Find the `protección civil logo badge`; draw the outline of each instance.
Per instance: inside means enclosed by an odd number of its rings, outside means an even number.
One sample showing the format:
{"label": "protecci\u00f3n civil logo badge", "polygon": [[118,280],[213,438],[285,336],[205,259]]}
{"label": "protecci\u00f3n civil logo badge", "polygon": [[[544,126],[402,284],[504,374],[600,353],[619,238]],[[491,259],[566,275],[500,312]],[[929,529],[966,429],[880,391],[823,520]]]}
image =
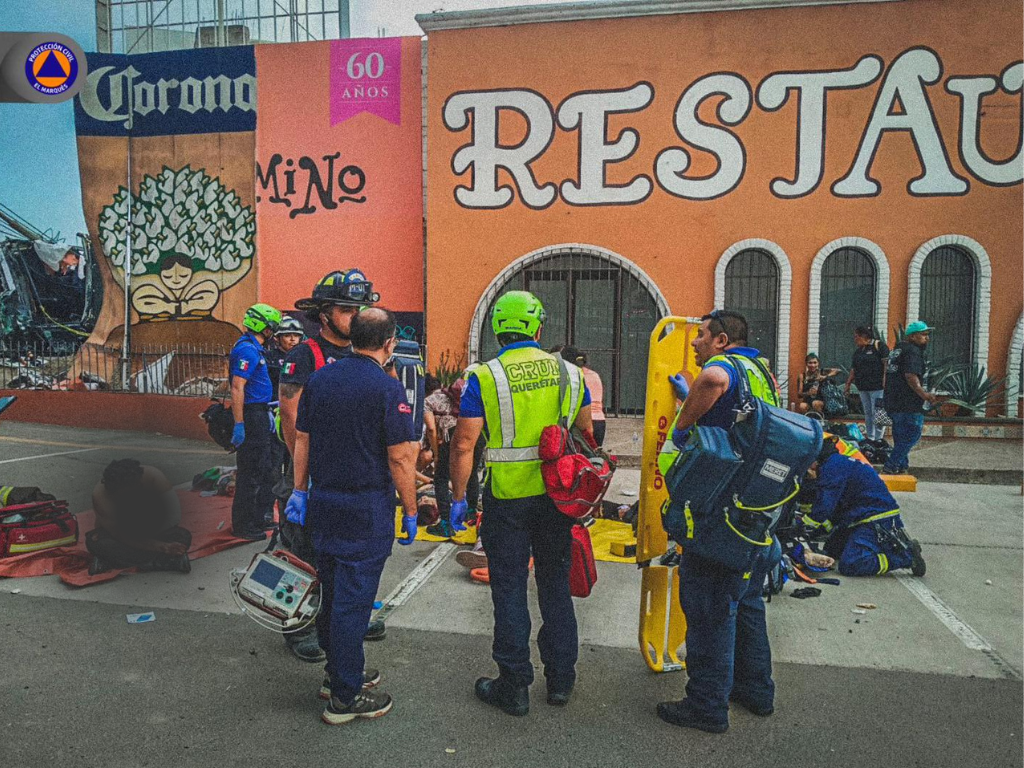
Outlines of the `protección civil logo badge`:
{"label": "protecci\u00f3n civil logo badge", "polygon": [[48,96],[59,95],[69,90],[74,84],[78,75],[78,60],[70,48],[58,42],[47,42],[34,47],[26,58],[25,71],[27,80],[33,89]]}

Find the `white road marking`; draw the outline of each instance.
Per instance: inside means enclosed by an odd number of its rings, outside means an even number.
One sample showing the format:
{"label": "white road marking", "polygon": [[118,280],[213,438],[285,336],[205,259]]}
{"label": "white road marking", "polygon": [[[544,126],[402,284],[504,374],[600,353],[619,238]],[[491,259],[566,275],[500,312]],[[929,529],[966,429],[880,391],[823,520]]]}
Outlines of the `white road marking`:
{"label": "white road marking", "polygon": [[1005,676],[1020,679],[1020,672],[1005,661],[984,637],[959,618],[951,608],[946,604],[918,578],[904,574],[893,574],[915,597],[939,619],[968,649],[982,652],[998,667],[1002,670]]}
{"label": "white road marking", "polygon": [[83,452],[99,450],[99,447],[91,447],[68,451],[58,452],[4,460],[0,460],[0,464],[4,464],[30,460],[46,458],[65,455],[81,453]]}
{"label": "white road marking", "polygon": [[964,622],[933,592],[918,578],[902,574],[894,574],[897,579],[955,635],[968,649],[982,651],[989,651],[993,648],[987,641],[968,625]]}
{"label": "white road marking", "polygon": [[457,545],[451,542],[442,543],[402,580],[385,599],[382,606],[376,613],[374,618],[384,620],[411,597],[414,592],[432,575],[457,548]]}

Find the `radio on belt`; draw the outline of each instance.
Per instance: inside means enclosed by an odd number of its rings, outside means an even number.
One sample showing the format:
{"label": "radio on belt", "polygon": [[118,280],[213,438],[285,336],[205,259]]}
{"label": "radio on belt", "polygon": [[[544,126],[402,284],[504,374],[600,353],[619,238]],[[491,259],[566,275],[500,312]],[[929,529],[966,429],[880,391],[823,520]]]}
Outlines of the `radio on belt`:
{"label": "radio on belt", "polygon": [[319,609],[317,587],[319,582],[312,568],[287,551],[279,550],[271,554],[261,552],[255,556],[247,569],[233,571],[231,581],[232,589],[242,610],[262,625],[285,632],[297,630],[311,623]]}

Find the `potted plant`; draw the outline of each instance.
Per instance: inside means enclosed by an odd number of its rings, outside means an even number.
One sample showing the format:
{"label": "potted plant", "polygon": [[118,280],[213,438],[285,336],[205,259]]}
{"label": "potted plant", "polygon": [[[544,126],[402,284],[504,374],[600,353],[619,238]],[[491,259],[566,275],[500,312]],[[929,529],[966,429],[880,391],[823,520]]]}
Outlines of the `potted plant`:
{"label": "potted plant", "polygon": [[946,377],[942,382],[942,388],[947,392],[949,397],[945,405],[957,407],[956,415],[971,416],[983,415],[990,404],[997,405],[995,397],[1002,394],[1006,377],[991,377],[986,374],[986,370],[982,365],[965,366]]}

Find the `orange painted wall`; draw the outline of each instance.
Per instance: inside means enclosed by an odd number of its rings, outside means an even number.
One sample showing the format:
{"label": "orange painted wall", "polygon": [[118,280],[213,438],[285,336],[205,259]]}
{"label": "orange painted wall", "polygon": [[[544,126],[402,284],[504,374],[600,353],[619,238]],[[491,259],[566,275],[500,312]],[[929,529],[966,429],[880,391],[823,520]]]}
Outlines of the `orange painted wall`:
{"label": "orange painted wall", "polygon": [[[538,248],[561,243],[587,243],[612,250],[642,267],[663,291],[674,314],[699,315],[713,307],[715,265],[730,245],[750,237],[772,240],[787,253],[793,269],[789,364],[794,380],[806,348],[810,262],[821,247],[839,236],[860,236],[877,243],[886,253],[891,271],[889,327],[905,320],[908,265],[918,247],[935,236],[954,233],[974,238],[986,248],[993,270],[989,358],[992,371],[1004,371],[1008,345],[1022,306],[1022,186],[990,187],[968,174],[957,154],[959,99],[942,88],[948,75],[998,74],[1022,57],[1022,12],[1019,0],[907,0],[895,3],[723,12],[431,32],[428,50],[428,341],[433,363],[444,349],[465,350],[474,307],[491,280],[513,260]],[[733,129],[746,148],[747,172],[734,192],[713,201],[680,200],[655,185],[651,196],[639,205],[574,207],[559,199],[546,210],[530,210],[518,197],[501,211],[466,210],[454,202],[454,187],[469,184],[469,174],[457,178],[450,165],[455,152],[470,141],[471,128],[453,133],[442,124],[442,107],[452,93],[467,90],[523,88],[540,92],[554,108],[574,91],[627,88],[644,79],[655,86],[654,101],[640,113],[611,115],[607,133],[613,140],[623,128],[633,127],[641,134],[638,150],[630,159],[608,166],[608,182],[623,184],[642,173],[654,179],[654,159],[664,148],[684,146],[673,129],[673,113],[680,95],[693,81],[716,71],[742,74],[754,91],[765,77],[775,72],[847,69],[868,53],[881,56],[887,68],[900,53],[916,45],[934,48],[944,64],[942,80],[927,89],[954,172],[971,182],[966,197],[910,197],[906,184],[922,172],[908,133],[885,135],[870,173],[883,187],[879,197],[854,199],[834,197],[829,189],[850,170],[882,80],[860,89],[829,93],[824,179],[816,191],[800,199],[774,198],[768,186],[773,177],[794,178],[798,110],[793,96],[777,113],[763,111],[755,102],[747,118]],[[1001,160],[1014,155],[1020,136],[1020,95],[986,97],[981,144],[990,158]],[[578,134],[556,128],[552,146],[531,166],[539,183],[576,179]],[[513,115],[501,120],[503,144],[522,139],[526,121]],[[714,172],[714,161],[703,151],[693,150],[693,176]],[[701,119],[715,123],[712,98],[700,110]],[[503,170],[498,183],[513,183]]]}
{"label": "orange painted wall", "polygon": [[[290,206],[268,202],[268,192],[257,183],[257,226],[260,300],[290,310],[298,298],[308,296],[316,281],[332,270],[360,267],[381,294],[383,305],[400,312],[423,312],[422,129],[421,44],[418,38],[401,38],[401,125],[395,125],[365,111],[338,124],[331,125],[331,42],[265,45],[255,46],[259,101],[256,137],[256,159],[265,170],[274,154],[281,154],[285,162],[294,162],[296,191]],[[327,174],[323,156],[339,153],[334,175],[351,164],[365,172],[364,203],[343,202],[333,210],[324,209],[314,193],[311,198],[317,212],[295,216],[289,214],[304,201],[307,193],[306,172],[297,167],[300,156],[314,159],[321,174]],[[278,173],[281,189],[286,186],[283,162]],[[355,184],[355,177],[349,176],[346,183]]]}

